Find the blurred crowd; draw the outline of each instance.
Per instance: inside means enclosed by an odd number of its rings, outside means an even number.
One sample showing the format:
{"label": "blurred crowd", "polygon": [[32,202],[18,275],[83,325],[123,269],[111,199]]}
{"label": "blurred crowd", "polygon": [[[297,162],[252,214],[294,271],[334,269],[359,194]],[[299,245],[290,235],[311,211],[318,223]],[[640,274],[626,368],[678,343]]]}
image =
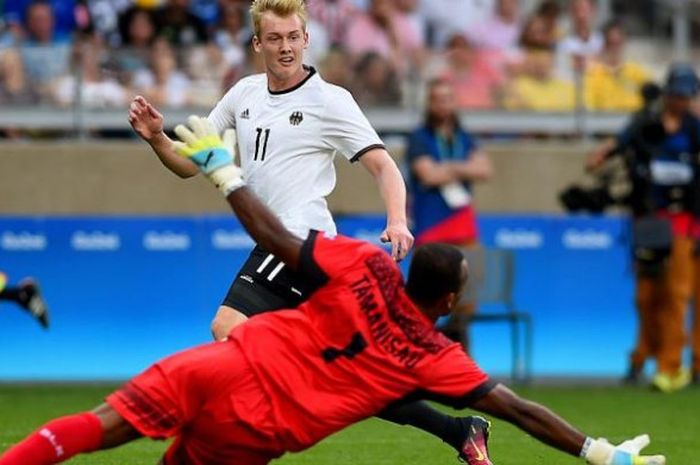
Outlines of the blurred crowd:
{"label": "blurred crowd", "polygon": [[[640,107],[639,89],[651,76],[642,64],[630,60],[625,56],[626,34],[624,25],[613,20],[601,25],[595,0],[543,1],[527,9],[517,0],[308,0],[310,43],[306,62],[317,67],[326,80],[349,88],[362,106],[413,105],[424,100],[420,94],[426,82],[439,77],[453,84],[457,106],[462,109],[483,110],[500,108],[531,111],[569,111],[582,106],[594,111],[630,111]],[[122,107],[136,94],[142,94],[158,106],[211,106],[240,77],[261,70],[252,47],[247,0],[0,0],[0,104],[47,103],[70,106],[76,99],[91,107]]]}

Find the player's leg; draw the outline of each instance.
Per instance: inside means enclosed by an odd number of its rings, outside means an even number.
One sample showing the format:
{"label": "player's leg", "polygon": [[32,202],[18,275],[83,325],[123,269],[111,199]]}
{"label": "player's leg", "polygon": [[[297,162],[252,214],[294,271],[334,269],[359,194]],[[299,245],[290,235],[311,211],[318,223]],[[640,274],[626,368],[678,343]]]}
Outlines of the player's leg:
{"label": "player's leg", "polygon": [[204,373],[196,383],[202,386],[196,389],[201,400],[201,406],[178,438],[169,448],[164,457],[164,465],[228,465],[233,464],[264,465],[283,454],[285,447],[281,445],[278,424],[276,420],[273,405],[267,397],[251,367],[234,344],[220,342],[221,347],[210,354],[219,368],[213,368]]}
{"label": "player's leg", "polygon": [[47,305],[42,295],[37,282],[31,278],[27,278],[21,281],[18,286],[6,286],[6,276],[0,272],[0,296],[0,300],[10,301],[15,303],[29,313],[40,323],[42,327],[47,328],[49,324]]}
{"label": "player's leg", "polygon": [[643,373],[644,366],[648,358],[654,356],[658,346],[658,326],[656,325],[655,316],[658,302],[656,289],[658,288],[654,278],[650,277],[638,272],[636,283],[636,297],[635,301],[637,309],[638,319],[638,329],[636,345],[631,354],[629,370],[624,380],[629,383],[637,383],[641,381]]}
{"label": "player's leg", "polygon": [[245,322],[248,318],[245,313],[227,305],[220,305],[214,318],[211,323],[211,332],[214,339],[218,341],[222,341],[226,339],[231,330],[237,326]]}
{"label": "player's leg", "polygon": [[694,243],[690,238],[679,237],[674,239],[672,251],[668,265],[668,269],[663,282],[665,297],[659,316],[660,330],[660,345],[658,359],[658,373],[654,380],[654,386],[663,391],[667,392],[684,388],[690,381],[690,373],[682,367],[682,353],[686,343],[685,317],[691,293],[692,283],[692,272]]}
{"label": "player's leg", "polygon": [[303,277],[293,272],[278,259],[271,254],[257,246],[251,253],[231,285],[225,298],[211,324],[212,334],[216,340],[225,339],[233,328],[246,320],[249,316],[275,310],[294,308],[303,302],[308,294],[303,282]]}
{"label": "player's leg", "polygon": [[[473,448],[474,442],[483,443],[483,448],[478,451],[487,450],[487,444],[490,424],[482,418],[473,416],[461,417],[455,417],[445,414],[434,408],[424,401],[415,402],[398,402],[388,407],[376,416],[384,420],[401,425],[411,426],[431,434],[451,446],[457,451],[460,458],[468,463],[470,458],[475,456]],[[489,465],[487,453],[483,459],[482,465]]]}
{"label": "player's leg", "polygon": [[693,381],[694,384],[700,386],[700,254],[696,253],[694,261],[693,301],[693,318],[691,338],[692,350],[692,359]]}
{"label": "player's leg", "polygon": [[49,465],[63,462],[78,454],[116,447],[141,437],[138,431],[106,403],[92,411],[63,417],[51,421],[42,426],[23,440],[9,449],[0,456],[0,465]]}

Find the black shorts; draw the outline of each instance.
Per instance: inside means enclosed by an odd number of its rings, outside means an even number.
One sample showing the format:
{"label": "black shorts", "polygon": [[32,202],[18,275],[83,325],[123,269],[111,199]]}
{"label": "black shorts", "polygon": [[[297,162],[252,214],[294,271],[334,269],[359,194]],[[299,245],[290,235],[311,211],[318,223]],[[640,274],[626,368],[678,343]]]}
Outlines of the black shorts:
{"label": "black shorts", "polygon": [[256,245],[231,285],[222,305],[232,307],[249,317],[257,314],[275,310],[295,308],[308,298],[310,285],[303,275],[290,269],[277,258]]}

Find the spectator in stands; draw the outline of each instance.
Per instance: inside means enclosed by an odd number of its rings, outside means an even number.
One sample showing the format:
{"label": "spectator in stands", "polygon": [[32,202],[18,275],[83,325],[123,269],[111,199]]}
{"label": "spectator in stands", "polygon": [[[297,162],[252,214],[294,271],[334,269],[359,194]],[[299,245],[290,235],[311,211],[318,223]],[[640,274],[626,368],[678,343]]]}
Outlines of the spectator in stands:
{"label": "spectator in stands", "polygon": [[396,72],[388,61],[378,54],[373,52],[369,52],[360,59],[356,66],[353,82],[351,85],[353,95],[360,105],[367,106],[397,106],[401,101],[401,96],[400,87]]}
{"label": "spectator in stands", "polygon": [[[486,181],[492,177],[493,169],[487,154],[479,148],[473,137],[459,125],[455,94],[449,82],[439,78],[428,83],[427,94],[428,98],[425,123],[410,135],[407,147],[406,158],[410,171],[408,181],[412,202],[412,217],[417,245],[433,242],[444,242],[468,248],[478,246],[478,232],[473,204],[472,183]],[[449,334],[467,345],[466,322],[474,310],[473,305],[465,305],[454,311],[448,330]]]}
{"label": "spectator in stands", "polygon": [[[46,4],[51,11],[52,21],[52,40],[67,40],[75,29],[75,14],[76,0],[47,0],[40,2]],[[29,21],[30,10],[33,4],[38,2],[35,0],[6,0],[0,3],[0,10],[2,18],[12,27],[19,31],[28,32],[25,28]]]}
{"label": "spectator in stands", "polygon": [[136,7],[132,7],[124,12],[119,19],[119,25],[120,41],[122,46],[130,48],[149,48],[152,44],[156,36],[156,25],[154,16],[152,11]]}
{"label": "spectator in stands", "polygon": [[506,54],[513,51],[517,46],[521,28],[521,20],[519,6],[519,0],[498,0],[495,5],[494,12],[483,22],[474,25],[466,31],[467,36],[473,45],[478,48],[501,54]]}
{"label": "spectator in stands", "polygon": [[651,79],[650,73],[639,63],[625,59],[624,53],[625,39],[625,32],[622,24],[617,21],[611,21],[603,29],[604,44],[602,52],[596,59],[592,60],[586,71],[584,82],[587,108],[598,111],[636,111],[642,106],[641,87]]}
{"label": "spectator in stands", "polygon": [[425,26],[425,20],[419,9],[419,0],[396,0],[396,9],[402,14],[412,23],[415,30],[421,31],[421,33],[424,37]]}
{"label": "spectator in stands", "polygon": [[397,70],[401,73],[407,72],[421,57],[424,44],[422,31],[416,30],[414,25],[407,16],[398,10],[392,0],[372,0],[368,12],[355,15],[349,26],[345,37],[344,46],[356,59],[368,53],[373,52],[385,59]]}
{"label": "spectator in stands", "polygon": [[431,47],[441,49],[454,34],[463,33],[486,19],[492,13],[495,0],[421,0],[419,9],[422,16],[425,20],[428,32],[428,42]]}
{"label": "spectator in stands", "polygon": [[343,87],[347,89],[352,88],[353,82],[353,70],[350,64],[350,58],[344,50],[336,47],[331,49],[322,60],[319,67],[319,71],[324,80],[330,83]]}
{"label": "spectator in stands", "polygon": [[201,20],[209,30],[213,30],[218,22],[220,22],[221,8],[227,6],[226,2],[220,2],[217,0],[189,0],[190,4],[190,11]]}
{"label": "spectator in stands", "polygon": [[144,96],[155,105],[169,107],[180,107],[189,103],[189,95],[191,83],[185,74],[177,69],[177,59],[172,46],[162,37],[154,43],[151,53],[150,69],[137,72],[134,78],[134,85],[138,93]]}
{"label": "spectator in stands", "polygon": [[223,80],[221,90],[221,96],[227,91],[242,77],[248,75],[266,72],[262,58],[262,54],[255,53],[253,45],[253,37],[251,36],[247,41],[244,47],[246,53],[246,57],[242,67],[238,68],[229,68]]}
{"label": "spectator in stands", "polygon": [[220,10],[219,23],[213,37],[215,43],[223,53],[223,58],[229,67],[238,67],[242,65],[245,59],[245,54],[244,45],[252,33],[245,25],[245,18],[246,12],[243,5],[237,4],[224,4]]}
{"label": "spectator in stands", "polygon": [[558,25],[560,10],[558,3],[551,1],[545,1],[539,7],[534,15],[530,16],[523,27],[519,42],[521,49],[526,51],[531,50],[535,50],[539,51],[544,50],[554,51],[560,36]]}
{"label": "spectator in stands", "polygon": [[465,109],[491,109],[495,107],[500,95],[505,78],[502,72],[492,65],[487,56],[480,51],[475,49],[466,37],[461,34],[455,34],[449,41],[447,47],[447,68],[439,74],[442,79],[450,83],[458,107]]}
{"label": "spectator in stands", "polygon": [[[0,50],[9,47],[14,46],[21,34],[20,33],[21,29],[18,27],[11,27],[3,18],[0,11]],[[1,1],[0,5],[2,5]]]}
{"label": "spectator in stands", "polygon": [[107,45],[116,47],[122,44],[123,33],[120,29],[120,18],[127,10],[135,6],[134,0],[89,0],[87,3],[89,14],[96,33],[105,39]]}
{"label": "spectator in stands", "polygon": [[81,68],[80,81],[76,80],[76,74],[70,74],[58,79],[53,88],[54,99],[60,105],[68,106],[73,104],[76,98],[79,98],[82,105],[93,108],[118,107],[123,107],[128,104],[129,96],[125,88],[115,79],[105,73],[102,66],[105,62],[106,51],[100,39],[94,35],[76,43],[73,56],[76,62],[76,66]]}
{"label": "spectator in stands", "polygon": [[252,33],[245,25],[245,4],[237,2],[223,2],[220,6],[218,27],[213,34],[213,41],[203,46],[191,47],[184,52],[187,74],[193,79],[190,95],[192,104],[207,107],[213,106],[220,97],[223,89],[228,89],[223,84],[233,83],[243,75],[247,57],[245,48]]}
{"label": "spectator in stands", "polygon": [[545,51],[530,53],[522,67],[522,73],[513,79],[509,84],[504,103],[505,107],[512,110],[550,111],[572,111],[575,107],[575,92],[573,84],[569,81],[555,77],[554,72],[554,58],[553,53]]}
{"label": "spectator in stands", "polygon": [[308,65],[317,66],[329,51],[331,47],[327,31],[323,25],[313,19],[309,18],[307,21],[307,31],[313,39],[306,50],[305,59]]}
{"label": "spectator in stands", "polygon": [[309,0],[307,3],[309,17],[323,26],[328,34],[328,39],[330,46],[337,46],[342,44],[345,39],[346,32],[354,16],[359,10],[351,0]]}
{"label": "spectator in stands", "polygon": [[0,104],[17,103],[24,103],[30,100],[30,94],[27,85],[20,55],[17,49],[13,48],[0,48]]}
{"label": "spectator in stands", "polygon": [[603,38],[601,33],[595,29],[596,13],[596,0],[571,0],[570,5],[571,30],[567,36],[560,41],[558,48],[558,68],[561,75],[571,75],[571,72],[583,72],[591,59],[595,57],[603,50]]}
{"label": "spectator in stands", "polygon": [[558,21],[560,13],[560,9],[557,2],[548,0],[541,3],[535,13],[527,19],[523,27],[519,40],[519,50],[510,57],[506,64],[506,69],[511,76],[517,76],[525,73],[532,54],[538,54],[544,51],[549,52],[555,52],[560,35],[558,27]]}
{"label": "spectator in stands", "polygon": [[25,37],[20,46],[20,51],[22,62],[30,87],[39,99],[50,96],[50,87],[55,79],[68,74],[71,49],[70,37],[64,34],[57,33],[55,29],[55,20],[51,4],[44,1],[38,1],[28,6],[26,14]]}
{"label": "spectator in stands", "polygon": [[119,30],[121,47],[111,52],[116,67],[122,74],[122,80],[126,83],[130,82],[134,72],[148,68],[150,59],[150,49],[156,37],[156,28],[155,19],[152,11],[137,7],[133,7],[125,11],[119,19]]}
{"label": "spectator in stands", "polygon": [[189,11],[189,0],[167,0],[165,7],[157,11],[156,16],[158,28],[158,35],[164,37],[173,45],[179,47],[196,45],[205,43],[208,39],[208,32],[205,23],[198,17]]}

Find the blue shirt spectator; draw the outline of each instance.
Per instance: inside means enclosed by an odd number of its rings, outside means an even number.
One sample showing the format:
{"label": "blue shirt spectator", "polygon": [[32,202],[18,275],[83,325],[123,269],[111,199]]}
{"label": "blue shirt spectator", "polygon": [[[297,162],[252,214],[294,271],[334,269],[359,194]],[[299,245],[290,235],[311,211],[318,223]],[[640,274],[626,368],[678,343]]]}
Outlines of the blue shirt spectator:
{"label": "blue shirt spectator", "polygon": [[417,245],[428,242],[446,242],[461,245],[468,245],[476,242],[478,235],[472,202],[471,182],[489,179],[492,169],[488,157],[479,148],[473,137],[459,126],[452,87],[445,80],[436,80],[430,83],[427,123],[410,135],[406,156],[410,167],[409,186],[412,196],[414,230]]}
{"label": "blue shirt spectator", "polygon": [[61,34],[56,32],[52,6],[49,2],[34,2],[27,8],[25,25],[26,37],[22,42],[19,47],[23,65],[28,79],[34,90],[40,98],[48,94],[50,84],[56,79],[68,73],[71,49],[70,36]]}
{"label": "blue shirt spectator", "polygon": [[38,2],[35,0],[5,0],[2,6],[2,15],[5,21],[12,24],[23,25],[27,23],[27,18],[29,7],[36,3],[45,3],[49,5],[53,11],[54,21],[54,33],[57,38],[68,38],[75,29],[76,25],[75,16],[75,10],[76,4],[75,0],[47,0],[44,2]]}

